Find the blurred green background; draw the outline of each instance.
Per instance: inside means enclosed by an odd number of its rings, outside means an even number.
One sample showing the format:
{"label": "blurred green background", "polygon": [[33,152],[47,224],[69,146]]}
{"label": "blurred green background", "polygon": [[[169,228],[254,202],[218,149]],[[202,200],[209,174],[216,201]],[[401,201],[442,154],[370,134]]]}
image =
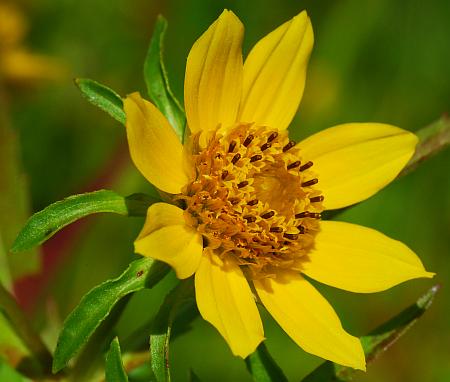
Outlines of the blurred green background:
{"label": "blurred green background", "polygon": [[[17,133],[16,153],[27,179],[1,197],[25,199],[26,192],[21,185],[28,183],[31,209],[36,211],[68,195],[104,187],[126,194],[149,191],[149,185],[130,163],[123,127],[84,100],[72,82],[74,77],[88,77],[107,85],[122,95],[138,90],[145,94],[142,67],[156,15],[161,12],[170,22],[164,52],[174,92],[181,98],[186,57],[191,45],[224,8],[232,9],[246,26],[245,53],[261,37],[302,10],[307,9],[315,30],[315,46],[310,63],[304,99],[291,128],[291,136],[298,139],[338,123],[374,121],[389,123],[414,131],[438,119],[450,107],[450,22],[450,4],[449,0],[411,1],[368,0],[312,1],[265,0],[251,1],[161,0],[45,0],[35,1],[15,0],[27,21],[29,30],[22,43],[35,53],[47,55],[59,60],[64,69],[56,79],[34,82],[1,81],[3,116]],[[435,280],[415,280],[380,294],[358,295],[319,286],[341,317],[344,327],[352,334],[363,335],[411,303],[433,283],[442,283],[443,288],[433,306],[412,330],[363,373],[357,374],[356,381],[450,381],[450,330],[449,326],[450,236],[450,149],[420,166],[417,171],[395,182],[374,197],[342,215],[340,219],[372,227],[407,244],[420,256],[428,270],[438,272]],[[88,290],[102,281],[120,273],[133,257],[132,243],[143,221],[107,215],[90,218],[66,232],[60,233],[44,247],[47,269],[39,284],[44,290],[26,303],[42,326],[50,313],[54,327],[45,327],[49,343],[55,340],[55,329]],[[251,379],[240,359],[234,358],[222,339],[209,324],[197,318],[191,331],[175,340],[171,348],[173,381],[185,381],[191,367],[203,381],[246,381]],[[263,311],[268,348],[292,381],[298,380],[322,361],[298,348]],[[155,313],[165,293],[176,282],[172,275],[154,290],[141,293],[134,297],[119,325],[119,332],[122,337]],[[24,208],[12,202],[1,212],[11,220],[15,212],[23,214]],[[10,144],[2,137],[3,154]]]}

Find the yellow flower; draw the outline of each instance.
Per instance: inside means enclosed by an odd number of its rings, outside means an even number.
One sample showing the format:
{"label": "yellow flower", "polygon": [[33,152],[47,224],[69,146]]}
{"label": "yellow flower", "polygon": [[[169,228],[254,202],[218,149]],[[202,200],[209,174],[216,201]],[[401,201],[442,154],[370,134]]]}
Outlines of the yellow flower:
{"label": "yellow flower", "polygon": [[61,79],[67,75],[67,69],[59,60],[42,55],[31,53],[22,45],[26,32],[27,26],[24,18],[17,7],[11,3],[0,0],[0,79],[13,84],[23,84],[32,83],[38,80],[46,79],[51,80]]}
{"label": "yellow flower", "polygon": [[125,99],[127,135],[132,159],[143,175],[159,189],[170,195],[174,204],[156,203],[149,208],[145,224],[135,243],[135,252],[169,263],[181,280],[195,274],[196,301],[201,315],[221,333],[235,355],[247,357],[264,338],[263,327],[255,302],[255,295],[289,336],[306,351],[337,363],[365,370],[364,354],[359,339],[346,333],[332,307],[302,275],[332,286],[354,292],[366,293],[384,290],[409,279],[433,276],[424,269],[418,257],[405,245],[371,229],[347,223],[320,220],[322,210],[342,208],[368,198],[393,180],[412,156],[417,142],[416,135],[390,125],[370,123],[350,123],[329,128],[297,144],[288,138],[287,128],[295,114],[303,93],[307,64],[313,45],[313,30],[306,12],[301,13],[256,43],[243,64],[241,49],[244,27],[232,12],[225,10],[192,47],[187,60],[185,83],[185,107],[190,135],[183,147],[168,121],[155,106],[135,93]]}

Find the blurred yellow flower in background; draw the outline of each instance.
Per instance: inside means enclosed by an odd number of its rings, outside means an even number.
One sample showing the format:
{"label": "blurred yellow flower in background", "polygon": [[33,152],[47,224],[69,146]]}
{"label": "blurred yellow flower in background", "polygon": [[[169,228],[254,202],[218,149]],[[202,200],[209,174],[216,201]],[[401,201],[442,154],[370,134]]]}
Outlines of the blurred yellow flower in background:
{"label": "blurred yellow flower in background", "polygon": [[17,7],[8,1],[0,0],[0,79],[8,83],[21,84],[33,82],[42,79],[46,80],[58,79],[66,75],[68,71],[63,64],[56,59],[43,55],[31,53],[23,46],[23,42],[27,29],[26,21]]}
{"label": "blurred yellow flower in background", "polygon": [[345,207],[367,199],[394,179],[413,155],[418,140],[414,134],[390,125],[374,123],[350,123],[329,128],[298,143],[289,140],[287,129],[298,108],[303,94],[307,65],[313,45],[313,30],[306,12],[301,13],[269,34],[257,43],[243,63],[241,48],[244,31],[243,25],[232,12],[226,10],[192,46],[187,61],[185,83],[185,108],[190,135],[183,147],[167,120],[155,106],[135,93],[125,99],[126,125],[131,156],[136,166],[147,179],[162,191],[171,195],[172,204],[156,203],[149,208],[145,225],[135,243],[135,252],[169,263],[181,279],[195,275],[196,301],[202,317],[217,328],[236,356],[247,357],[264,338],[263,327],[255,301],[255,295],[289,336],[306,351],[337,363],[365,370],[364,354],[359,339],[346,333],[332,307],[302,275],[344,290],[363,293],[382,291],[409,279],[432,276],[408,247],[374,230],[353,224],[320,220],[322,211]]}

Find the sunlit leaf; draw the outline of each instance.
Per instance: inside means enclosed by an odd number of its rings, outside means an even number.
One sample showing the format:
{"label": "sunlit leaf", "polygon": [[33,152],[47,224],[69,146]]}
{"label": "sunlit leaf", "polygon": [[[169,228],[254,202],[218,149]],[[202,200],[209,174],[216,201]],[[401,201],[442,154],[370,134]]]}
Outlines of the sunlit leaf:
{"label": "sunlit leaf", "polygon": [[287,378],[283,373],[281,369],[276,363],[269,353],[263,341],[258,347],[256,351],[246,358],[245,360],[247,368],[252,375],[255,382],[287,382]]}
{"label": "sunlit leaf", "polygon": [[120,347],[119,342],[117,336],[112,342],[109,350],[106,356],[105,367],[105,376],[106,382],[127,382],[128,378],[123,366]]}
{"label": "sunlit leaf", "polygon": [[11,249],[14,253],[30,249],[44,242],[64,227],[73,222],[81,218],[91,214],[105,212],[114,213],[127,216],[145,216],[148,206],[157,201],[155,198],[146,196],[142,194],[134,194],[128,197],[123,197],[112,191],[106,190],[102,190],[93,192],[71,196],[63,200],[50,205],[30,218],[16,239]]}
{"label": "sunlit leaf", "polygon": [[145,288],[150,288],[163,278],[169,270],[168,266],[160,262],[156,262],[149,258],[142,258],[131,263],[125,272],[116,279],[107,281],[94,288],[82,298],[80,303],[65,320],[63,328],[60,334],[54,355],[53,370],[55,373],[65,367],[70,359],[84,346],[96,329],[105,319],[119,300],[129,294]]}
{"label": "sunlit leaf", "polygon": [[[366,361],[368,364],[374,361],[380,355],[386,351],[404,334],[410,329],[430,306],[435,296],[439,289],[439,286],[434,286],[425,294],[418,299],[416,303],[410,306],[393,318],[376,329],[368,335],[360,338],[366,355]],[[355,370],[351,368],[341,366],[328,361],[322,364],[305,378],[302,382],[344,382],[351,381]]]}
{"label": "sunlit leaf", "polygon": [[111,89],[93,80],[89,79],[77,78],[75,83],[82,93],[85,98],[91,103],[104,111],[125,126],[126,116],[123,110],[123,101],[119,95]]}
{"label": "sunlit leaf", "polygon": [[152,101],[166,117],[175,130],[181,141],[183,141],[185,125],[185,116],[182,107],[173,94],[170,88],[168,78],[163,59],[163,43],[165,34],[167,27],[167,22],[160,14],[155,23],[154,31],[152,36],[144,65],[144,76],[149,96]]}
{"label": "sunlit leaf", "polygon": [[166,382],[170,381],[169,355],[169,346],[173,322],[181,306],[187,302],[193,299],[193,291],[194,289],[192,279],[188,279],[179,283],[166,297],[158,313],[153,322],[150,338],[150,347],[151,365],[155,378],[157,382]]}

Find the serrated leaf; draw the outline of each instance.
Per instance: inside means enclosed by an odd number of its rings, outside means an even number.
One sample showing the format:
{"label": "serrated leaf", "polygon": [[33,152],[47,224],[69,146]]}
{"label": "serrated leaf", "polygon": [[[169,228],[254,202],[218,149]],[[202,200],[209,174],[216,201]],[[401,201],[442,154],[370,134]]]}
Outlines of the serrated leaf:
{"label": "serrated leaf", "polygon": [[66,366],[70,359],[75,356],[78,352],[86,343],[99,325],[104,321],[118,301],[127,295],[145,288],[150,288],[158,282],[166,275],[170,268],[166,265],[148,258],[142,258],[131,263],[124,273],[114,280],[109,280],[94,288],[82,298],[81,302],[70,314],[65,321],[56,346],[53,363],[53,372],[57,372]]}
{"label": "serrated leaf", "polygon": [[[381,354],[387,350],[404,334],[410,329],[431,305],[434,297],[440,288],[439,286],[434,286],[426,293],[418,299],[416,303],[410,306],[393,318],[376,329],[368,335],[361,337],[361,341],[366,357],[366,361],[368,364],[372,362]],[[340,366],[329,361],[322,364],[305,378],[304,377],[303,382],[344,382],[351,381],[353,375],[356,371],[352,368]]]}
{"label": "serrated leaf", "polygon": [[123,102],[120,96],[115,91],[93,80],[89,79],[77,78],[79,79],[75,79],[75,83],[82,93],[82,94],[90,103],[106,112],[107,113],[122,124],[125,125],[126,117],[123,107]]}
{"label": "serrated leaf", "polygon": [[105,367],[105,376],[106,382],[127,382],[128,378],[124,368],[122,360],[120,347],[119,342],[117,336],[112,342],[109,350],[106,356]]}
{"label": "serrated leaf", "polygon": [[283,382],[288,381],[286,377],[281,369],[276,363],[268,351],[266,346],[263,341],[258,347],[255,352],[248,356],[245,360],[247,368],[252,375],[254,382]]}
{"label": "serrated leaf", "polygon": [[194,287],[192,278],[179,283],[166,297],[157,314],[153,322],[150,338],[150,358],[152,370],[157,382],[170,382],[169,353],[169,345],[173,323],[178,312],[181,306],[193,298]]}
{"label": "serrated leaf", "polygon": [[101,190],[93,192],[71,196],[61,201],[54,203],[32,216],[20,232],[12,246],[11,252],[15,253],[30,249],[42,243],[48,239],[61,229],[73,222],[88,215],[105,212],[114,213],[127,216],[145,216],[148,207],[157,200],[152,197],[147,197],[142,194],[134,194],[128,197],[123,197],[112,191],[106,190]]}
{"label": "serrated leaf", "polygon": [[156,22],[144,65],[144,76],[147,87],[148,94],[151,100],[166,117],[179,137],[183,142],[186,119],[184,112],[180,104],[170,89],[168,78],[163,59],[163,42],[168,23],[160,14]]}

